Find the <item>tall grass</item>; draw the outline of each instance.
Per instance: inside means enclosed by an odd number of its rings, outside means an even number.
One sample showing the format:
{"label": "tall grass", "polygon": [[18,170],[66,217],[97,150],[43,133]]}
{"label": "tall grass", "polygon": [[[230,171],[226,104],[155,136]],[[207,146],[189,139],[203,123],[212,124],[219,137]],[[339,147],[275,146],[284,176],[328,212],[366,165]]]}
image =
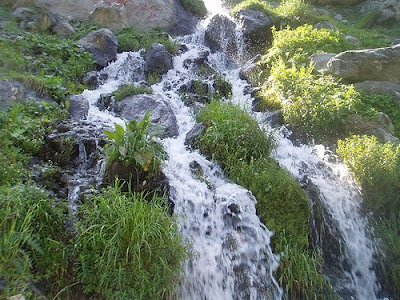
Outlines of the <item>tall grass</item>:
{"label": "tall grass", "polygon": [[78,279],[84,286],[84,292],[97,292],[107,299],[161,299],[172,294],[175,286],[179,279],[182,262],[188,257],[188,250],[177,230],[177,222],[168,215],[165,203],[166,199],[160,198],[154,198],[148,203],[144,194],[133,194],[123,195],[116,186],[108,188],[85,204],[81,209],[81,220],[78,225],[77,251],[79,255]]}

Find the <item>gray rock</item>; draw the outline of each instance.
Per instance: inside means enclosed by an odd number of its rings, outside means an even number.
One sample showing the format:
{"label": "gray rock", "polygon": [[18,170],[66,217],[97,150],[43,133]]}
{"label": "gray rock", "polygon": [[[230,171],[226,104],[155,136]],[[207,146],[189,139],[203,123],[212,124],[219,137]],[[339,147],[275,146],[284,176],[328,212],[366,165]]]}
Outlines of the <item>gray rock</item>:
{"label": "gray rock", "polygon": [[89,72],[84,76],[82,80],[84,85],[88,86],[89,88],[94,89],[98,87],[99,83],[98,77],[96,71],[93,71]]}
{"label": "gray rock", "polygon": [[331,58],[337,55],[338,54],[332,53],[320,53],[322,54],[317,54],[312,56],[311,60],[314,64],[314,71],[318,72],[319,73],[326,73],[328,70],[327,64]]}
{"label": "gray rock", "polygon": [[400,74],[399,70],[400,66],[400,44],[392,47],[372,49],[347,51],[339,54],[332,58],[328,63],[328,68],[330,73],[345,80],[352,82],[357,82],[369,80],[386,81],[400,84]]}
{"label": "gray rock", "polygon": [[400,141],[397,137],[393,136],[391,133],[384,129],[379,127],[375,127],[377,128],[371,128],[367,130],[366,130],[365,134],[370,135],[374,135],[380,141],[384,143],[390,142],[393,143],[399,143]]}
{"label": "gray rock", "polygon": [[89,108],[89,103],[87,99],[86,99],[81,95],[74,95],[67,98],[69,102],[69,118],[77,121],[88,118],[87,117]]}
{"label": "gray rock", "polygon": [[343,21],[344,19],[342,15],[340,14],[336,14],[334,17],[335,19],[339,21]]}
{"label": "gray rock", "polygon": [[185,143],[184,144],[189,147],[188,148],[192,149],[196,149],[200,140],[201,135],[206,129],[205,125],[201,123],[198,123],[188,132],[185,139]]}
{"label": "gray rock", "polygon": [[177,121],[170,105],[158,95],[138,95],[134,96],[128,97],[116,104],[116,108],[122,117],[128,120],[142,120],[147,111],[151,111],[151,122],[161,127],[161,130],[155,129],[151,131],[162,133],[158,136],[162,138],[170,137],[174,137],[178,135],[178,130]]}
{"label": "gray rock", "polygon": [[155,72],[159,74],[163,74],[167,72],[173,67],[172,59],[172,55],[168,52],[165,46],[159,43],[153,43],[149,49],[146,55],[146,62],[145,69],[147,73],[151,72]]}
{"label": "gray rock", "polygon": [[193,15],[183,8],[181,1],[177,0],[175,0],[175,4],[176,8],[177,9],[175,22],[172,29],[172,33],[177,36],[181,36],[188,35],[194,33],[195,30],[199,19],[197,16]]}
{"label": "gray rock", "polygon": [[11,80],[0,80],[0,110],[5,110],[17,103],[23,103],[27,101],[34,101],[39,102],[42,100],[46,100],[38,93],[26,87],[21,83],[17,81]]}
{"label": "gray rock", "polygon": [[205,33],[205,40],[212,52],[221,51],[225,52],[232,58],[236,56],[240,51],[240,45],[237,38],[236,33],[236,24],[231,20],[227,17],[219,14],[213,17],[207,27]]}
{"label": "gray rock", "polygon": [[364,82],[359,82],[354,84],[354,86],[357,90],[365,92],[371,94],[388,94],[396,98],[400,105],[400,85],[391,82],[381,81],[362,81]]}
{"label": "gray rock", "polygon": [[338,29],[334,24],[328,21],[322,21],[320,22],[319,22],[313,25],[314,28],[319,29],[328,29],[332,30],[337,31]]}
{"label": "gray rock", "polygon": [[100,26],[109,28],[113,30],[117,30],[120,29],[120,25],[124,18],[122,8],[119,6],[114,6],[110,7],[99,7],[95,8],[91,16],[91,21]]}
{"label": "gray rock", "polygon": [[381,1],[377,1],[373,0],[371,1],[367,1],[360,5],[360,13],[363,14],[368,14],[374,11],[376,11],[382,8],[383,2]]}
{"label": "gray rock", "polygon": [[346,41],[353,46],[359,46],[360,42],[359,41],[356,37],[350,35],[346,35],[345,38]]}
{"label": "gray rock", "polygon": [[56,24],[52,29],[53,33],[57,34],[59,36],[63,37],[67,37],[72,35],[76,33],[75,29],[72,26],[68,21],[62,20],[58,20]]}
{"label": "gray rock", "polygon": [[254,84],[252,81],[254,73],[257,69],[257,64],[262,58],[263,57],[259,54],[258,54],[245,63],[243,67],[240,70],[240,71],[239,75],[241,79],[246,80],[253,83]]}
{"label": "gray rock", "polygon": [[35,26],[37,30],[43,32],[48,30],[52,28],[56,23],[56,21],[55,17],[50,14],[46,12],[39,15],[35,22]]}
{"label": "gray rock", "polygon": [[78,45],[79,45],[89,52],[92,53],[97,65],[101,67],[105,67],[108,63],[116,59],[117,54],[118,42],[117,38],[110,30],[106,28],[101,29],[91,33],[82,39],[78,40]]}
{"label": "gray rock", "polygon": [[394,134],[395,130],[395,128],[391,120],[388,115],[382,112],[379,112],[376,117],[376,123],[382,128],[383,128],[391,134]]}
{"label": "gray rock", "polygon": [[15,9],[19,7],[35,7],[36,5],[34,0],[17,0],[13,5],[13,9]]}
{"label": "gray rock", "polygon": [[244,34],[247,41],[251,43],[258,43],[265,42],[265,40],[271,40],[272,36],[271,28],[273,25],[271,18],[261,11],[245,9],[239,11],[235,16],[241,25]]}
{"label": "gray rock", "polygon": [[37,11],[33,9],[24,7],[19,7],[15,9],[12,16],[16,18],[18,22],[25,21],[30,21],[34,19],[37,14]]}
{"label": "gray rock", "polygon": [[399,38],[395,40],[391,43],[391,46],[394,46],[400,44],[400,38]]}

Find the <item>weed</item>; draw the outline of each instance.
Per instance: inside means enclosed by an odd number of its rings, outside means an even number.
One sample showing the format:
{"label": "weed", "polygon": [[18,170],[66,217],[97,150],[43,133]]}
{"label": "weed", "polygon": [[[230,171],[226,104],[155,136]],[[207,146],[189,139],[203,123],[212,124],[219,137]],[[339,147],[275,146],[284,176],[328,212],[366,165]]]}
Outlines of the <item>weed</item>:
{"label": "weed", "polygon": [[192,13],[201,17],[205,17],[206,16],[208,12],[203,0],[180,0],[181,3],[184,8]]}

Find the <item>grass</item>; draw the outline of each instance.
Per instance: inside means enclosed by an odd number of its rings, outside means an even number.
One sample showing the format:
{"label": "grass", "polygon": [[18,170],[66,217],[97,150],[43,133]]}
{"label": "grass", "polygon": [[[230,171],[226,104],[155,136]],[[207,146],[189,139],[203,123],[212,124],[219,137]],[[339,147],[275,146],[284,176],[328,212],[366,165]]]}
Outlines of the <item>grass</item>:
{"label": "grass", "polygon": [[320,273],[321,264],[313,251],[309,251],[308,236],[309,232],[308,221],[311,215],[309,201],[305,193],[295,179],[286,171],[281,168],[270,156],[273,146],[272,138],[258,127],[258,123],[244,111],[234,105],[215,101],[206,106],[199,114],[198,119],[206,125],[207,129],[201,137],[198,146],[202,152],[211,157],[223,166],[229,177],[237,183],[250,190],[257,199],[257,213],[269,229],[276,232],[272,242],[275,251],[284,253],[284,259],[278,271],[278,277],[281,285],[286,291],[289,299],[314,299],[333,291],[328,282]]}
{"label": "grass", "polygon": [[113,93],[114,98],[115,96],[115,101],[120,101],[126,98],[127,97],[142,94],[152,94],[152,90],[150,88],[143,86],[136,86],[133,84],[123,84],[115,91]]}
{"label": "grass", "polygon": [[154,30],[144,33],[138,33],[135,29],[131,28],[127,28],[122,30],[116,34],[118,39],[118,52],[133,51],[138,51],[142,49],[147,51],[153,43],[159,43],[164,45],[169,53],[173,55],[178,52],[178,44],[170,38],[168,34],[167,34],[161,30]]}
{"label": "grass", "polygon": [[79,232],[77,246],[79,257],[78,277],[86,292],[95,292],[107,299],[162,299],[173,294],[175,286],[179,279],[182,263],[188,256],[188,250],[177,230],[177,222],[168,215],[165,203],[166,199],[155,198],[148,202],[144,194],[121,194],[118,187],[110,187],[101,194],[95,197],[81,208],[81,221],[78,225]]}
{"label": "grass", "polygon": [[200,17],[204,17],[206,16],[208,12],[203,0],[180,0],[181,3],[184,8],[190,12]]}

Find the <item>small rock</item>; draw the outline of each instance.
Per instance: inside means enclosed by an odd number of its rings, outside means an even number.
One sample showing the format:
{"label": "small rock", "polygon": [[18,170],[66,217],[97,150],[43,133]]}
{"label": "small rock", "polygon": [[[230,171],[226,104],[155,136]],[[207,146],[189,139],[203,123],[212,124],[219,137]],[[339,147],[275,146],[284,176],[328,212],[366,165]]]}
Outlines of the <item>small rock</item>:
{"label": "small rock", "polygon": [[336,14],[334,17],[335,19],[339,21],[343,21],[344,20],[342,15],[340,14]]}
{"label": "small rock", "polygon": [[332,23],[328,21],[323,21],[319,22],[315,24],[314,23],[314,28],[319,29],[329,29],[334,31],[338,31],[338,28]]}
{"label": "small rock", "polygon": [[187,134],[185,140],[185,145],[189,147],[191,149],[196,149],[197,147],[198,142],[199,144],[201,134],[206,130],[206,128],[204,124],[200,123],[197,123]]}
{"label": "small rock", "polygon": [[338,54],[332,53],[322,53],[320,54],[312,55],[311,60],[314,64],[314,70],[319,73],[326,73],[328,70],[327,64],[331,58],[337,55]]}
{"label": "small rock", "polygon": [[360,42],[359,41],[356,37],[350,35],[346,35],[345,38],[346,41],[353,46],[359,46]]}
{"label": "small rock", "polygon": [[89,108],[89,103],[87,99],[86,99],[81,95],[75,95],[67,98],[69,102],[70,106],[69,107],[69,118],[75,120],[87,119],[87,116]]}
{"label": "small rock", "polygon": [[94,89],[98,87],[99,83],[97,73],[96,71],[92,71],[85,74],[85,75],[82,80],[84,85],[88,86],[90,89]]}
{"label": "small rock", "polygon": [[53,33],[57,34],[59,36],[63,37],[67,37],[72,35],[76,33],[75,29],[74,29],[70,23],[64,20],[58,20],[56,24],[52,29]]}
{"label": "small rock", "polygon": [[394,134],[395,129],[393,124],[391,120],[388,115],[382,112],[379,112],[376,117],[376,123],[389,132],[389,133]]}

